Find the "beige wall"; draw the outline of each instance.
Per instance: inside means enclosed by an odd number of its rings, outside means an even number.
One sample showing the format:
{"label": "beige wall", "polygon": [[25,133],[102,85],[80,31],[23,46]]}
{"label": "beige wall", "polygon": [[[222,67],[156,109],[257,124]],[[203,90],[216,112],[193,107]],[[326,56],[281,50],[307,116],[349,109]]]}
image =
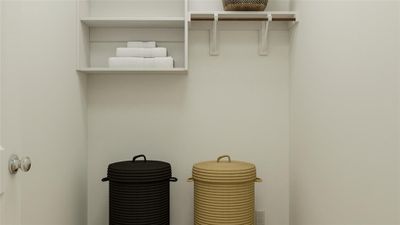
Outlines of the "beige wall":
{"label": "beige wall", "polygon": [[[189,10],[192,11],[219,11],[223,11],[223,7],[222,0],[188,0]],[[291,0],[268,0],[268,4],[267,9],[268,11],[279,10],[288,10],[291,2]]]}
{"label": "beige wall", "polygon": [[[399,118],[400,107],[399,56],[400,6],[394,2],[334,1],[296,1],[292,5],[301,14],[301,20],[289,41],[289,33],[276,25],[271,34],[271,54],[266,57],[257,56],[258,36],[256,31],[228,30],[221,32],[220,57],[208,56],[208,31],[192,30],[190,34],[190,73],[186,75],[94,75],[88,77],[88,122],[86,118],[85,77],[75,74],[76,50],[76,6],[74,1],[6,1],[1,35],[3,60],[1,93],[4,100],[2,138],[7,149],[17,149],[21,155],[29,155],[33,161],[32,172],[21,176],[21,220],[23,224],[58,225],[86,224],[86,200],[88,204],[88,225],[107,225],[107,184],[100,182],[110,162],[130,159],[134,154],[144,153],[150,158],[166,160],[172,163],[174,175],[181,180],[172,185],[172,225],[192,225],[192,184],[185,181],[194,162],[212,159],[221,154],[231,154],[233,158],[254,162],[264,182],[257,185],[257,209],[265,209],[268,225],[289,225],[289,157],[291,166],[291,225],[398,225],[400,221]],[[89,146],[86,150],[86,122],[89,130]],[[275,1],[275,5],[288,4],[284,1]],[[86,181],[88,186],[88,197],[86,198]]]}
{"label": "beige wall", "polygon": [[301,14],[301,22],[295,30],[292,37],[291,62],[292,103],[291,200],[291,225],[352,225],[357,224],[396,225],[400,223],[399,214],[399,157],[398,94],[399,59],[396,50],[399,38],[398,27],[399,12],[396,1],[293,1],[293,8]]}
{"label": "beige wall", "polygon": [[250,161],[256,164],[258,173],[265,181],[257,185],[257,209],[266,209],[268,225],[289,225],[289,157],[289,92],[288,88],[289,64],[288,59],[289,49],[288,30],[274,30],[271,35],[271,52],[268,57],[258,56],[258,31],[247,31],[233,30],[220,32],[220,56],[215,57],[209,56],[208,31],[202,30],[191,30],[189,50],[190,70],[189,75],[97,75],[89,76],[88,84],[89,158],[89,202],[88,225],[107,225],[108,206],[107,183],[101,183],[100,179],[106,175],[107,165],[111,162],[130,159],[136,154],[145,153],[149,159],[161,159],[172,163],[174,175],[180,178],[179,182],[171,185],[172,209],[171,224],[180,225],[193,224],[193,184],[185,181],[191,174],[191,168],[194,162],[214,159],[221,154],[230,154],[233,159]]}
{"label": "beige wall", "polygon": [[[398,122],[397,130],[398,140],[398,159],[400,163],[400,38],[399,37],[397,44],[397,56],[398,62],[397,60],[398,70],[397,74],[398,83],[397,81],[398,87],[397,85],[398,95],[398,102],[397,108]],[[400,4],[398,4],[398,23],[397,36],[400,37]],[[398,203],[397,213],[398,217],[398,221],[400,221],[400,194],[398,194],[398,200],[397,205]],[[397,184],[399,188],[400,186],[400,164],[399,162],[398,165],[398,175]]]}

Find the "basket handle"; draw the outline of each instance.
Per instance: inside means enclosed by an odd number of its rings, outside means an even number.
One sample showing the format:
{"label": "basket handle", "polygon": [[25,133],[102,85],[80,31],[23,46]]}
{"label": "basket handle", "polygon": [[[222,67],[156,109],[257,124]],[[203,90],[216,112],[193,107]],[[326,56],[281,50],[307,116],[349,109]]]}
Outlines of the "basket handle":
{"label": "basket handle", "polygon": [[217,162],[220,162],[222,160],[220,159],[227,158],[228,158],[228,162],[231,162],[231,159],[229,155],[224,155],[222,156],[221,156],[217,158]]}
{"label": "basket handle", "polygon": [[144,162],[147,162],[147,160],[145,156],[146,155],[140,154],[142,155],[136,155],[133,159],[132,161],[135,162],[137,158],[143,157],[144,158]]}
{"label": "basket handle", "polygon": [[192,177],[190,178],[189,179],[188,177],[187,182],[193,182],[194,180]]}
{"label": "basket handle", "polygon": [[109,178],[107,177],[101,179],[102,182],[106,182],[109,181]]}
{"label": "basket handle", "polygon": [[175,177],[172,177],[168,180],[171,182],[177,182],[179,180]]}
{"label": "basket handle", "polygon": [[262,179],[260,178],[256,178],[255,181],[256,182],[260,183],[261,181],[262,183]]}

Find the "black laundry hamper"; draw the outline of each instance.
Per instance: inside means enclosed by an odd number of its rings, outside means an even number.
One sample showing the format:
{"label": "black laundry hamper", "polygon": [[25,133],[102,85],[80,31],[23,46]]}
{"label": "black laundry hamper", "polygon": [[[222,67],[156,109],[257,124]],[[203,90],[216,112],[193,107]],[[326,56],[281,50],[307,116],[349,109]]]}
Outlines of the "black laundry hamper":
{"label": "black laundry hamper", "polygon": [[[149,160],[143,155],[139,155],[134,157],[132,161],[125,161],[113,163],[108,166],[107,177],[102,179],[102,182],[109,181],[109,225],[169,225],[170,221],[170,182],[176,182],[177,178],[171,176],[171,165],[166,162]],[[136,160],[139,158],[143,158],[143,160]]]}

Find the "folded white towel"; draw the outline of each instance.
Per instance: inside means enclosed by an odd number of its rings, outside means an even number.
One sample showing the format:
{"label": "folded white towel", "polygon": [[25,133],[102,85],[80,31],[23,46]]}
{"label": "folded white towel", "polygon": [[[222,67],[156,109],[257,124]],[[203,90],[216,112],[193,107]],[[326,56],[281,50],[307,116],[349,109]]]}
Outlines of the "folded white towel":
{"label": "folded white towel", "polygon": [[135,41],[133,42],[128,42],[127,45],[128,48],[156,48],[156,42],[154,41]]}
{"label": "folded white towel", "polygon": [[109,67],[114,68],[124,68],[145,69],[172,69],[174,64],[174,61],[172,57],[163,57],[151,58],[129,57],[110,57],[109,60]]}
{"label": "folded white towel", "polygon": [[153,57],[166,57],[167,55],[167,49],[165,48],[117,48],[116,52],[116,56],[119,57],[144,57],[148,58]]}

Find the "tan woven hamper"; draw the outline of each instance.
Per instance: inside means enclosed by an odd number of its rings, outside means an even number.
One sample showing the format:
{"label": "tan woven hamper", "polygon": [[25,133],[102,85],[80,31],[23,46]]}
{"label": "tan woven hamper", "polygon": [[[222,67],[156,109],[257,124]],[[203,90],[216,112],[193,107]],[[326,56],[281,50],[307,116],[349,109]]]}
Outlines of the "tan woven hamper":
{"label": "tan woven hamper", "polygon": [[255,196],[254,183],[262,180],[256,177],[256,167],[250,163],[238,161],[232,161],[228,155],[219,157],[216,161],[209,161],[197,163],[193,166],[192,177],[188,181],[194,181],[194,211],[195,217],[194,219],[195,225],[254,225],[254,216]]}

